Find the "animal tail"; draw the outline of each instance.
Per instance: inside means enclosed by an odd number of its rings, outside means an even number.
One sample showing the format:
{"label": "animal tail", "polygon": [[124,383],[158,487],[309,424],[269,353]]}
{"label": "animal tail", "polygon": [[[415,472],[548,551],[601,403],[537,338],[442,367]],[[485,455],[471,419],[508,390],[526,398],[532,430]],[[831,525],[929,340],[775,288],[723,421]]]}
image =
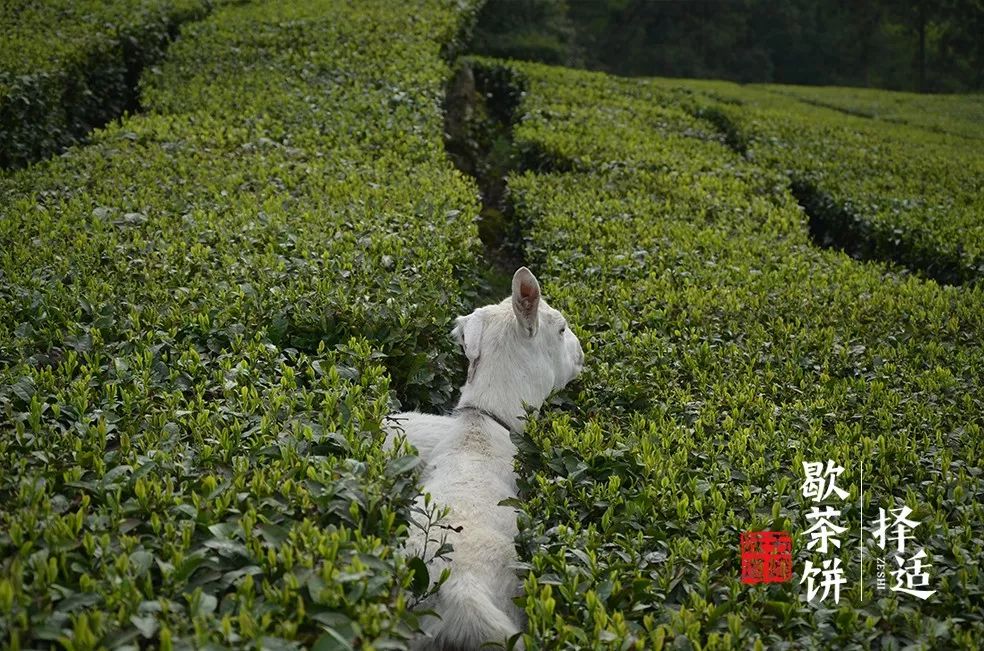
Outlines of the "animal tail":
{"label": "animal tail", "polygon": [[[442,616],[440,620],[432,619],[430,626],[424,626],[431,638],[422,648],[437,651],[478,650],[487,642],[505,644],[508,639],[520,631],[518,624],[503,608],[503,604],[497,604],[488,593],[488,587],[469,576],[459,576],[442,586],[438,594],[437,612]],[[520,639],[514,649],[523,649]]]}

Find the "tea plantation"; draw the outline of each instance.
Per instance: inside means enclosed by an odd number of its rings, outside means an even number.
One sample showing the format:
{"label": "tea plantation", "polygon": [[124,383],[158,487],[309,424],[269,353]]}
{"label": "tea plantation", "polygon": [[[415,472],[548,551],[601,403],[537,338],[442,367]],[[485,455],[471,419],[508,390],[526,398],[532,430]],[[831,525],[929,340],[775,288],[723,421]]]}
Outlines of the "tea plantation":
{"label": "tea plantation", "polygon": [[[982,296],[980,286],[944,287],[894,266],[864,264],[813,243],[791,188],[790,168],[770,156],[744,157],[726,145],[732,134],[697,116],[747,107],[720,101],[722,84],[626,80],[541,66],[476,60],[473,64],[491,89],[507,99],[523,88],[514,147],[529,169],[508,179],[518,220],[528,225],[527,255],[549,280],[545,290],[589,343],[583,387],[565,406],[535,421],[522,448],[520,476],[525,478],[521,540],[530,565],[526,584],[530,634],[547,647],[723,648],[900,648],[911,645],[975,648],[984,633],[984,579],[975,560],[982,551],[982,382],[984,371]],[[804,603],[805,586],[791,583],[752,587],[741,584],[737,542],[742,531],[781,530],[793,532],[795,579],[814,554],[805,545],[809,501],[802,498],[803,463],[831,459],[843,466],[845,541],[837,553],[849,578],[840,602]],[[869,532],[863,566],[860,560],[860,520],[903,505],[910,506],[921,524],[913,534],[932,559],[932,582],[938,592],[926,602],[874,587],[877,551]],[[763,132],[792,123],[811,125],[815,107],[790,105],[788,113],[747,106],[748,121]],[[801,129],[793,146],[809,147],[828,122],[845,134],[854,124],[829,111],[813,130]],[[789,141],[762,138],[779,152]],[[782,162],[812,164],[815,159],[789,157]],[[901,137],[891,124],[884,140]]]}
{"label": "tea plantation", "polygon": [[173,40],[182,24],[203,17],[213,6],[230,0],[114,0],[110,2],[66,0],[7,0],[0,7],[0,21],[5,35],[0,44],[0,167],[21,166],[57,152],[83,138],[88,131],[139,105],[135,89],[142,68],[160,61],[169,41]]}
{"label": "tea plantation", "polygon": [[984,104],[979,97],[960,95],[926,95],[900,92],[886,93],[882,91],[860,88],[840,88],[772,85],[753,87],[792,96],[810,103],[831,108],[844,113],[881,120],[918,126],[933,131],[984,140],[981,124],[984,119]]}
{"label": "tea plantation", "polygon": [[[940,98],[940,115],[948,116],[948,132],[924,127],[929,120],[913,120],[912,124],[895,124],[875,118],[854,116],[807,103],[774,91],[717,84],[702,87],[720,101],[704,107],[704,115],[726,131],[729,143],[751,160],[769,169],[784,170],[791,180],[793,193],[820,223],[824,231],[841,231],[862,256],[893,260],[945,283],[963,283],[984,277],[984,225],[979,217],[984,213],[984,159],[979,138],[963,135],[979,118],[984,100],[971,98]],[[926,114],[914,107],[899,111],[900,115]]]}
{"label": "tea plantation", "polygon": [[443,152],[441,102],[449,69],[442,56],[468,15],[442,2],[420,2],[413,12],[385,3],[297,2],[226,6],[187,26],[161,66],[144,72],[142,102],[146,110],[93,135],[92,143],[4,178],[0,223],[0,548],[0,645],[6,648],[136,646],[180,647],[334,645],[350,642],[381,648],[407,638],[417,623],[408,606],[427,585],[395,551],[405,535],[409,505],[418,492],[407,449],[382,452],[381,418],[393,407],[443,404],[457,384],[458,362],[446,325],[472,303],[470,274],[480,247],[472,217],[478,211],[475,187],[449,164]]}
{"label": "tea plantation", "polygon": [[[527,649],[977,648],[984,637],[984,380],[984,154],[978,129],[982,98],[639,79],[482,58],[457,58],[477,2],[291,0],[284,2],[9,3],[16,35],[0,52],[0,150],[7,168],[0,182],[0,648],[405,648],[424,616],[414,605],[437,584],[422,562],[399,554],[419,486],[413,449],[382,450],[382,419],[396,408],[446,409],[464,375],[448,332],[453,318],[492,297],[477,215],[502,215],[499,228],[585,344],[586,372],[517,436],[521,575],[526,585]],[[122,24],[169,24],[188,15],[163,59],[139,72],[139,113],[122,117],[56,157],[77,102],[65,87],[106,88],[83,74],[96,52],[115,52]],[[842,545],[830,553],[846,571],[839,599],[807,600],[803,569],[822,558],[808,546],[803,463],[832,459],[840,466]],[[911,551],[923,547],[932,595],[926,601],[875,585],[879,559],[895,563],[870,534],[878,509],[912,508]],[[495,211],[480,204],[478,181],[456,170],[445,151],[442,105],[458,66],[467,66],[476,87],[462,95],[470,141],[446,144],[484,158],[471,168],[508,177]],[[741,583],[739,534],[759,530],[789,531],[793,540],[793,581],[754,586]],[[42,47],[51,37],[42,25],[64,24],[58,47]],[[114,100],[93,90],[82,94],[103,110]]]}

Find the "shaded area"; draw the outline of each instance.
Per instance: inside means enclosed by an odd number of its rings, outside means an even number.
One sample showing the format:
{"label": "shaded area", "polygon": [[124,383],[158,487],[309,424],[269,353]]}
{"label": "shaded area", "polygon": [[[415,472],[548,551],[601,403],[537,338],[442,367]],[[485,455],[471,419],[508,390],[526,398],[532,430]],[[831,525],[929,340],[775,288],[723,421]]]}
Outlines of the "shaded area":
{"label": "shaded area", "polygon": [[513,140],[512,127],[518,119],[518,108],[525,90],[523,80],[503,66],[489,66],[470,60],[460,62],[448,86],[444,105],[445,127],[445,148],[448,156],[458,170],[475,179],[480,189],[482,207],[478,217],[478,230],[484,249],[485,268],[480,270],[481,278],[476,300],[497,301],[509,294],[512,273],[524,263],[524,230],[516,218],[510,201],[506,180],[508,174],[523,167],[522,156]]}
{"label": "shaded area", "polygon": [[474,42],[475,52],[492,56],[523,59],[630,75],[728,79],[732,81],[876,87],[927,92],[960,92],[984,88],[984,7],[976,0],[919,0],[911,3],[897,0],[833,0],[825,2],[814,0],[747,0],[741,3],[727,0],[495,0],[486,4],[479,16]]}
{"label": "shaded area", "polygon": [[203,19],[212,10],[210,2],[184,9],[148,15],[145,22],[121,28],[114,34],[92,39],[92,44],[76,58],[65,62],[62,69],[52,71],[42,70],[26,76],[0,71],[0,168],[17,169],[59,153],[85,140],[91,131],[104,126],[124,115],[141,111],[139,81],[144,69],[162,60],[170,44],[176,39],[183,24]]}
{"label": "shaded area", "polygon": [[737,153],[746,156],[749,144],[747,136],[741,131],[723,111],[713,107],[704,107],[696,111],[694,115],[711,123],[723,135],[725,144]]}
{"label": "shaded area", "polygon": [[[916,274],[949,285],[958,285],[979,279],[979,273],[963,264],[959,258],[921,244],[917,239],[896,228],[890,233],[884,233],[879,227],[841,205],[829,193],[804,179],[789,175],[789,189],[808,217],[808,231],[812,242],[818,247],[838,249],[859,261],[875,261],[899,265]],[[702,107],[693,114],[713,124],[722,135],[725,143],[735,152],[748,158],[750,144],[749,135],[736,125],[724,112],[712,107]]]}
{"label": "shaded area", "polygon": [[896,243],[891,244],[889,239],[874,232],[873,226],[837,203],[830,195],[807,182],[793,179],[790,184],[790,190],[807,215],[810,238],[815,245],[825,248],[835,248],[860,261],[876,261],[898,264],[918,275],[949,285],[958,285],[975,280],[976,276],[965,271],[959,258],[920,246],[902,233],[892,233]]}

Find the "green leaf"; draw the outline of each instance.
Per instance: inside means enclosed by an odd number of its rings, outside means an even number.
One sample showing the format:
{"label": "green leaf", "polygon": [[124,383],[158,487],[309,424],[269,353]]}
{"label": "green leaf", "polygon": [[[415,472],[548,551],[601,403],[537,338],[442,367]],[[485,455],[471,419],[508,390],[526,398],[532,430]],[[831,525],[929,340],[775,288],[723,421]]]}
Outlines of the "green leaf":
{"label": "green leaf", "polygon": [[197,600],[197,604],[196,615],[203,616],[213,613],[216,609],[218,602],[216,597],[207,593],[202,593]]}
{"label": "green leaf", "polygon": [[385,472],[387,476],[394,477],[405,473],[417,467],[420,463],[420,457],[415,455],[405,455],[394,459],[387,463]]}
{"label": "green leaf", "polygon": [[130,554],[130,561],[135,576],[140,576],[147,572],[153,563],[154,559],[153,554],[145,550],[139,550]]}
{"label": "green leaf", "polygon": [[101,602],[101,596],[91,593],[76,593],[58,602],[56,607],[59,612],[74,612],[80,609],[91,607]]}
{"label": "green leaf", "polygon": [[130,621],[139,631],[144,638],[150,639],[154,637],[159,627],[157,619],[151,615],[140,617],[136,615],[130,616]]}
{"label": "green leaf", "polygon": [[353,648],[351,644],[332,629],[326,629],[324,633],[316,640],[311,651],[349,651]]}
{"label": "green leaf", "polygon": [[216,538],[223,539],[231,538],[239,529],[239,525],[231,522],[224,522],[218,523],[209,526],[208,529]]}
{"label": "green leaf", "polygon": [[429,572],[425,562],[419,557],[414,557],[409,560],[408,565],[413,572],[413,576],[411,586],[413,593],[419,596],[426,593],[430,585]]}
{"label": "green leaf", "polygon": [[275,546],[281,545],[289,538],[290,530],[282,526],[269,523],[265,523],[258,526],[261,535],[266,541]]}
{"label": "green leaf", "polygon": [[24,376],[12,385],[11,389],[15,395],[19,397],[24,402],[29,404],[36,391],[36,387],[33,379],[29,376]]}

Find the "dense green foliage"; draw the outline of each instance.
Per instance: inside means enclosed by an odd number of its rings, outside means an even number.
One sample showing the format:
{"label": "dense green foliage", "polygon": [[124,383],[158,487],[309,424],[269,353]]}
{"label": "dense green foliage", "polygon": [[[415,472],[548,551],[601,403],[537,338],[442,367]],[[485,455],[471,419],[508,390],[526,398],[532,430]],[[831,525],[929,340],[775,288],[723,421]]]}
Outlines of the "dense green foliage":
{"label": "dense green foliage", "polygon": [[[920,105],[904,104],[895,114],[918,126],[851,115],[790,97],[817,92],[806,89],[776,92],[770,87],[747,88],[720,82],[686,83],[654,82],[662,88],[685,87],[697,94],[689,106],[712,120],[728,134],[730,144],[761,166],[787,172],[795,193],[823,230],[841,234],[839,238],[865,257],[894,260],[944,282],[957,283],[984,278],[984,150],[979,139],[962,135],[984,109],[984,97],[940,97],[941,109],[932,111],[932,117],[917,117]],[[882,102],[893,102],[894,93],[881,92]],[[960,116],[947,121],[948,112]]]}
{"label": "dense green foliage", "polygon": [[[744,86],[718,81],[656,79],[620,82],[639,99],[631,110],[646,112],[649,92],[670,96],[678,108],[723,132],[727,143],[746,158],[768,169],[783,172],[797,199],[809,211],[815,240],[824,245],[834,244],[861,258],[896,262],[916,272],[947,283],[973,282],[984,277],[984,157],[977,128],[979,116],[984,116],[984,96],[922,96],[881,91],[825,89],[796,86]],[[538,157],[537,149],[543,149],[551,167],[571,168],[604,160],[610,152],[566,151],[566,141],[535,139],[523,146],[527,159]],[[624,138],[620,152],[630,149],[653,166],[660,165],[665,153],[644,137]],[[578,109],[584,120],[606,119],[607,114],[628,111],[606,104]],[[585,132],[580,138],[593,142],[593,135]]]}
{"label": "dense green foliage", "polygon": [[417,622],[407,607],[429,582],[395,551],[405,536],[408,510],[418,491],[407,450],[382,451],[381,419],[397,406],[442,405],[455,385],[459,364],[446,328],[470,301],[463,273],[476,265],[476,188],[447,162],[442,147],[441,95],[449,70],[440,56],[468,16],[461,8],[438,0],[417,2],[411,10],[386,2],[294,1],[228,6],[185,28],[162,66],[143,79],[146,113],[95,133],[89,145],[7,177],[0,212],[0,552],[0,647],[41,647],[47,639],[73,650],[126,644],[179,647],[313,644],[401,645]]}
{"label": "dense green foliage", "polygon": [[0,46],[0,168],[18,167],[53,154],[80,140],[89,131],[137,107],[137,82],[142,69],[160,59],[182,23],[200,18],[222,0],[116,0],[112,2],[63,0],[39,2],[35,0],[13,0],[0,5],[0,23],[5,31]]}
{"label": "dense green foliage", "polygon": [[[60,157],[0,177],[0,630],[3,648],[198,647],[404,648],[422,616],[411,607],[436,583],[421,561],[399,556],[417,486],[412,449],[382,450],[383,416],[400,407],[442,408],[462,378],[447,325],[474,304],[482,275],[476,215],[503,256],[518,246],[587,349],[585,373],[517,438],[528,648],[974,647],[984,635],[984,482],[984,305],[980,99],[673,80],[618,79],[592,73],[476,58],[454,86],[463,112],[442,124],[447,58],[474,15],[469,2],[418,0],[409,8],[386,1],[293,0],[229,4],[185,27],[164,61],[140,77],[142,115],[126,117]],[[797,580],[806,560],[802,463],[830,458],[845,466],[842,559],[849,577],[839,604],[807,604],[797,583],[750,587],[739,582],[738,534],[777,528],[794,533]],[[862,596],[859,519],[905,503],[920,523],[912,543],[926,548],[934,596],[927,603],[874,588],[876,550],[867,535]],[[119,37],[118,22],[64,6],[67,30],[48,52],[28,36],[17,36],[55,78],[86,60],[89,44]],[[867,247],[869,256],[903,263],[862,262],[816,245],[802,206]],[[204,12],[204,2],[141,3],[131,20],[160,26],[179,11]],[[479,209],[475,183],[452,168],[441,142],[447,128],[451,155],[479,177],[487,205]],[[560,47],[571,34],[561,20],[547,42],[519,34],[531,51]],[[568,7],[553,1],[520,19],[559,21]],[[43,4],[15,2],[21,35],[30,35],[28,17]],[[26,113],[9,124],[41,126]]]}
{"label": "dense green foliage", "polygon": [[984,90],[984,4],[977,0],[741,0],[489,0],[479,16],[473,51],[483,54],[586,67],[620,74],[729,79],[743,81],[866,86],[940,92]]}
{"label": "dense green foliage", "polygon": [[791,95],[802,100],[858,116],[908,124],[940,132],[963,136],[967,138],[984,139],[984,95],[929,95],[897,92],[889,93],[876,90],[855,88],[768,85],[760,88]]}
{"label": "dense green foliage", "polygon": [[[587,347],[588,365],[579,390],[537,421],[520,442],[524,506],[520,537],[530,572],[526,580],[529,641],[543,648],[749,648],[753,645],[837,648],[917,644],[974,648],[983,633],[984,576],[975,562],[982,550],[982,454],[984,351],[981,287],[947,287],[813,246],[783,169],[757,158],[751,162],[726,146],[714,123],[695,117],[695,93],[670,81],[627,80],[530,64],[507,64],[527,86],[514,138],[530,169],[508,179],[516,216],[528,226],[528,257],[546,280],[545,293],[568,317]],[[848,570],[840,605],[804,603],[805,585],[749,586],[739,583],[739,532],[774,528],[793,532],[797,581],[810,554],[802,538],[809,502],[800,495],[804,462],[830,458],[848,468],[840,484],[850,491],[840,523],[850,526],[838,555]],[[864,599],[859,591],[860,475],[865,475],[864,513],[869,523],[879,509],[909,504],[921,523],[914,536],[930,555],[932,581],[939,593],[926,602],[874,589],[876,549],[866,535]],[[507,65],[479,60],[482,70]]]}

